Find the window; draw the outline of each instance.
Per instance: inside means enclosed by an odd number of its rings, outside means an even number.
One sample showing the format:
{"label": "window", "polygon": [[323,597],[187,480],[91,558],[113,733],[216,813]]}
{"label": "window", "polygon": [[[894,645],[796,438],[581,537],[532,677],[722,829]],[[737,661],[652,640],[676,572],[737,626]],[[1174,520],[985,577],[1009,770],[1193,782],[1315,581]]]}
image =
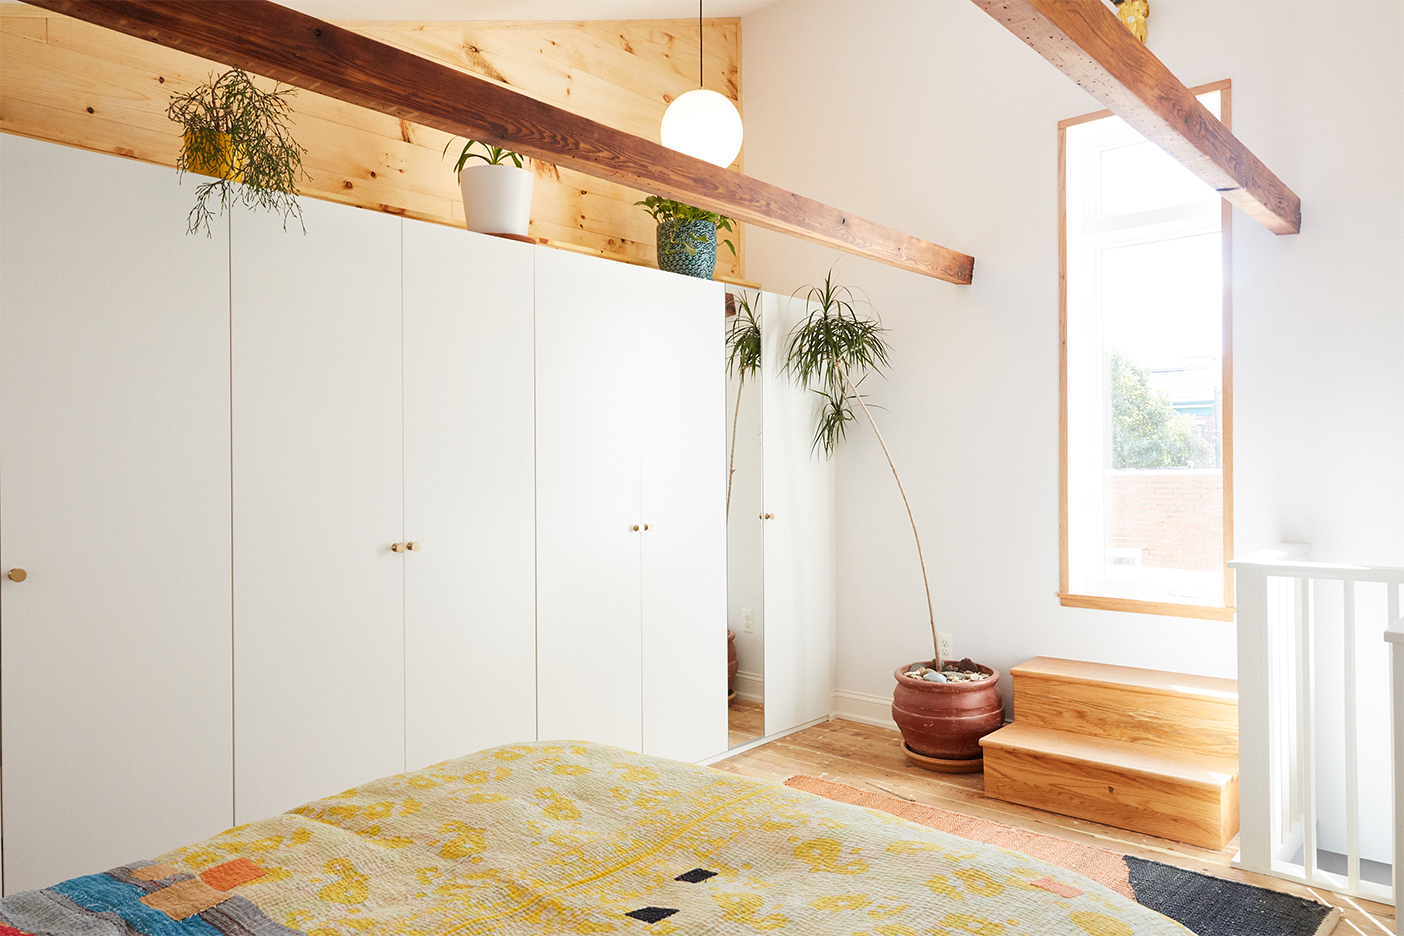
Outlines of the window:
{"label": "window", "polygon": [[[1216,192],[1120,119],[1105,111],[1059,124],[1061,309],[1061,598],[1063,605],[1233,620],[1232,580],[1224,564],[1232,554],[1230,208]],[[1229,82],[1195,89],[1202,104],[1229,125]]]}

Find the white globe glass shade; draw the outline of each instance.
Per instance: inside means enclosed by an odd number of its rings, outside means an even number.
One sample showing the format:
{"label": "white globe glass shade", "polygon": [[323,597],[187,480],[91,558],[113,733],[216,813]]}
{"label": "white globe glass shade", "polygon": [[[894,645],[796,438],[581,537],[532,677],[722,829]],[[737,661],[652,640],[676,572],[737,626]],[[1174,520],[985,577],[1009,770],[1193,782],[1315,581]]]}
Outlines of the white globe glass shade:
{"label": "white globe glass shade", "polygon": [[743,135],[742,120],[733,103],[719,92],[698,88],[681,95],[670,104],[663,118],[661,128],[661,140],[664,146],[722,167],[729,167],[740,151]]}

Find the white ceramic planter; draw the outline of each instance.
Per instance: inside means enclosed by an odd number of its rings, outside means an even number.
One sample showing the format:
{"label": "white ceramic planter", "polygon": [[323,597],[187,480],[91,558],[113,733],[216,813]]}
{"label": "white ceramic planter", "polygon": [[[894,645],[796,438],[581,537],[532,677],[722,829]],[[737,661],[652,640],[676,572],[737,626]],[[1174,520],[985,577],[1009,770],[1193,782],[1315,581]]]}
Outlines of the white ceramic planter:
{"label": "white ceramic planter", "polygon": [[533,188],[533,175],[530,170],[509,165],[483,165],[466,166],[460,174],[460,183],[467,229],[478,233],[527,235],[529,223]]}

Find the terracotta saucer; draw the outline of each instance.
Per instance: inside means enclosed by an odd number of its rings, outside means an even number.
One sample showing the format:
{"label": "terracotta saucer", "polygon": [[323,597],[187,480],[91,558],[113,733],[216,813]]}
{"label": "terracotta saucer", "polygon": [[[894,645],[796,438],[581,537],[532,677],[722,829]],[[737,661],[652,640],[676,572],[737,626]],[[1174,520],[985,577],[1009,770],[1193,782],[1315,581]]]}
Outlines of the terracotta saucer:
{"label": "terracotta saucer", "polygon": [[909,762],[915,765],[935,772],[950,773],[968,773],[981,772],[983,768],[983,756],[971,759],[945,759],[923,755],[913,751],[904,741],[902,745],[903,750]]}

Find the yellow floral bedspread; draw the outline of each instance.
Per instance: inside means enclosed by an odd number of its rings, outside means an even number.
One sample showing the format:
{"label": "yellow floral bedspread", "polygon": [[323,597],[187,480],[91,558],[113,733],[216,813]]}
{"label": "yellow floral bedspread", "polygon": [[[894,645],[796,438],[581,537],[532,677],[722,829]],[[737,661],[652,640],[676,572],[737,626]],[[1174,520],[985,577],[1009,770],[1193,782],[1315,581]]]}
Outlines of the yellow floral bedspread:
{"label": "yellow floral bedspread", "polygon": [[237,856],[251,860],[266,873],[236,888],[275,923],[315,936],[370,934],[680,934],[853,934],[857,936],[1090,936],[1183,936],[1188,930],[1088,879],[1013,852],[949,836],[879,812],[833,802],[782,786],[610,747],[574,742],[540,742],[498,747],[413,773],[388,777],[163,855],[157,860],[193,874]]}

